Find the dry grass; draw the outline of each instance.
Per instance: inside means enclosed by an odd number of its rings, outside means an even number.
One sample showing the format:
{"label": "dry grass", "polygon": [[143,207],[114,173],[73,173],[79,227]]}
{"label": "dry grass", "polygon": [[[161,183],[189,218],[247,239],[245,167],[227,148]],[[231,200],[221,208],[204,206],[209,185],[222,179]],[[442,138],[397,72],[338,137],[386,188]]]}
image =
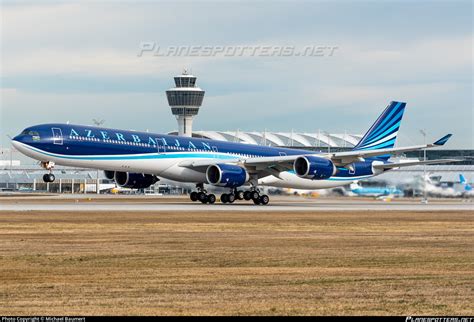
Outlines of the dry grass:
{"label": "dry grass", "polygon": [[382,314],[473,315],[474,292],[474,233],[472,212],[425,213],[404,212],[276,213],[177,213],[92,213],[0,212],[0,315],[29,315],[33,314],[60,315],[165,315],[200,314],[223,315],[254,314],[273,315]]}

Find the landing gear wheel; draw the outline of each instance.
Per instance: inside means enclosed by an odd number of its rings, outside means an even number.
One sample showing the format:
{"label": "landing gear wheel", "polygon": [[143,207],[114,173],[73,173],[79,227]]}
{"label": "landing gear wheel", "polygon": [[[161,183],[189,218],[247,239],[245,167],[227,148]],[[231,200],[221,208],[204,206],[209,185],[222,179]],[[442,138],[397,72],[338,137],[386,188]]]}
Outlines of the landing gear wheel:
{"label": "landing gear wheel", "polygon": [[221,198],[221,202],[223,203],[227,203],[228,201],[227,197],[229,196],[226,194],[222,194],[220,200]]}
{"label": "landing gear wheel", "polygon": [[214,204],[216,200],[216,196],[213,194],[209,194],[207,197],[207,202],[210,204]]}
{"label": "landing gear wheel", "polygon": [[259,200],[260,204],[265,205],[267,205],[269,203],[269,199],[268,195],[262,195]]}
{"label": "landing gear wheel", "polygon": [[256,199],[253,199],[253,201],[255,205],[259,205],[261,203],[260,198]]}
{"label": "landing gear wheel", "polygon": [[237,200],[243,200],[244,198],[244,191],[240,190],[238,191],[236,191],[235,196]]}
{"label": "landing gear wheel", "polygon": [[259,193],[256,191],[251,191],[250,193],[251,199],[255,200],[254,201],[259,199],[260,197]]}
{"label": "landing gear wheel", "polygon": [[248,200],[252,199],[251,194],[251,192],[249,191],[245,191],[244,194],[244,199],[248,201]]}
{"label": "landing gear wheel", "polygon": [[194,202],[198,200],[198,193],[196,191],[192,191],[194,192],[191,192],[190,197],[190,199]]}
{"label": "landing gear wheel", "polygon": [[49,174],[45,174],[43,177],[43,181],[47,183],[51,183],[55,181],[55,177],[54,174],[50,173]]}
{"label": "landing gear wheel", "polygon": [[197,194],[198,200],[204,203],[206,202],[207,198],[206,194],[203,192],[198,192]]}
{"label": "landing gear wheel", "polygon": [[233,194],[228,194],[227,197],[227,199],[229,203],[233,203],[235,200],[235,195]]}

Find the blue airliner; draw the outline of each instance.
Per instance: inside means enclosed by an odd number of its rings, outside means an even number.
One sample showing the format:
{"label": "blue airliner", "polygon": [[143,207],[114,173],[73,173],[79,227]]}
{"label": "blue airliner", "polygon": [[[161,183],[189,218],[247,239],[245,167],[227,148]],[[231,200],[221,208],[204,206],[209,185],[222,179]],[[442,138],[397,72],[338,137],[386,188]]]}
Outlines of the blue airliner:
{"label": "blue airliner", "polygon": [[395,187],[362,187],[356,183],[354,183],[350,185],[351,192],[358,196],[375,197],[380,197],[389,196],[400,197],[404,195],[403,191]]}
{"label": "blue airliner", "polygon": [[[358,180],[378,175],[391,169],[413,165],[442,163],[457,160],[434,160],[403,163],[393,163],[388,160],[391,154],[424,149],[444,145],[451,136],[451,133],[431,144],[394,148],[398,132],[406,104],[402,102],[391,102],[352,151],[331,153],[315,153],[314,151],[262,146],[151,133],[67,124],[45,124],[28,127],[12,140],[12,144],[24,154],[40,161],[42,166],[48,171],[43,178],[45,182],[53,182],[55,178],[52,171],[55,165],[100,169],[105,171],[106,178],[113,179],[119,186],[138,189],[148,187],[162,178],[183,182],[196,183],[196,190],[190,194],[191,200],[213,204],[216,200],[216,196],[205,191],[205,184],[229,188],[229,193],[221,194],[221,202],[231,203],[238,199],[252,200],[256,204],[266,204],[270,201],[268,195],[260,194],[259,185],[305,189],[330,188],[345,185]],[[245,191],[241,190],[243,186],[248,187]]]}

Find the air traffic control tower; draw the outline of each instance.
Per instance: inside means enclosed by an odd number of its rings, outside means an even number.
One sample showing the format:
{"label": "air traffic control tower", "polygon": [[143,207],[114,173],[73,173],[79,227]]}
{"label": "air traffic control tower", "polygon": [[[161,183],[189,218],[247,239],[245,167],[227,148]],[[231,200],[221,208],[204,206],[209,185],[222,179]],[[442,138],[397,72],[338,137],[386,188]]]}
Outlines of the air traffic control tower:
{"label": "air traffic control tower", "polygon": [[198,114],[199,108],[202,104],[205,92],[205,91],[195,86],[196,81],[196,77],[188,74],[186,68],[181,75],[174,77],[175,87],[166,91],[167,99],[172,111],[172,114],[176,116],[178,123],[178,135],[192,137],[192,127],[193,117]]}

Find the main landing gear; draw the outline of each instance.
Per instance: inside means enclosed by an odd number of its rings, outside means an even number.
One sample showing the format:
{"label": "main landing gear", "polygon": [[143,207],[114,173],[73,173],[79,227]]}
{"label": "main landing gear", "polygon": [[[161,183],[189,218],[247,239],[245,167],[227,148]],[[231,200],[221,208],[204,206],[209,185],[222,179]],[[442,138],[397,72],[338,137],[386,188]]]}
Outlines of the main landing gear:
{"label": "main landing gear", "polygon": [[221,197],[221,202],[224,203],[232,203],[236,200],[247,200],[247,201],[251,200],[257,205],[266,205],[269,203],[269,199],[268,195],[260,195],[259,190],[256,188],[252,188],[251,190],[245,191],[235,189],[228,194],[222,194]]}
{"label": "main landing gear", "polygon": [[267,205],[269,202],[269,196],[265,194],[261,195],[257,187],[252,187],[251,190],[247,191],[244,192],[244,199],[247,200],[251,200],[253,201],[255,205]]}
{"label": "main landing gear", "polygon": [[[232,189],[230,193],[225,193],[221,195],[220,199],[222,203],[233,203],[237,200],[252,200],[255,205],[267,205],[269,202],[269,198],[266,194],[261,195],[257,187],[253,187],[247,191]],[[208,203],[213,205],[216,201],[216,198],[214,194],[207,194],[207,192],[204,188],[203,183],[195,185],[197,190],[190,193],[190,199],[193,201],[199,201],[204,204]]]}
{"label": "main landing gear", "polygon": [[190,197],[191,201],[199,201],[204,204],[208,203],[213,205],[216,201],[216,196],[213,194],[207,194],[207,192],[204,188],[204,186],[201,182],[200,184],[196,184],[196,187],[197,191],[195,191],[191,192]]}
{"label": "main landing gear", "polygon": [[43,181],[46,183],[51,183],[55,181],[55,177],[53,173],[52,174],[52,170],[54,167],[54,162],[41,162],[41,166],[45,169],[49,171],[49,173],[43,175]]}

